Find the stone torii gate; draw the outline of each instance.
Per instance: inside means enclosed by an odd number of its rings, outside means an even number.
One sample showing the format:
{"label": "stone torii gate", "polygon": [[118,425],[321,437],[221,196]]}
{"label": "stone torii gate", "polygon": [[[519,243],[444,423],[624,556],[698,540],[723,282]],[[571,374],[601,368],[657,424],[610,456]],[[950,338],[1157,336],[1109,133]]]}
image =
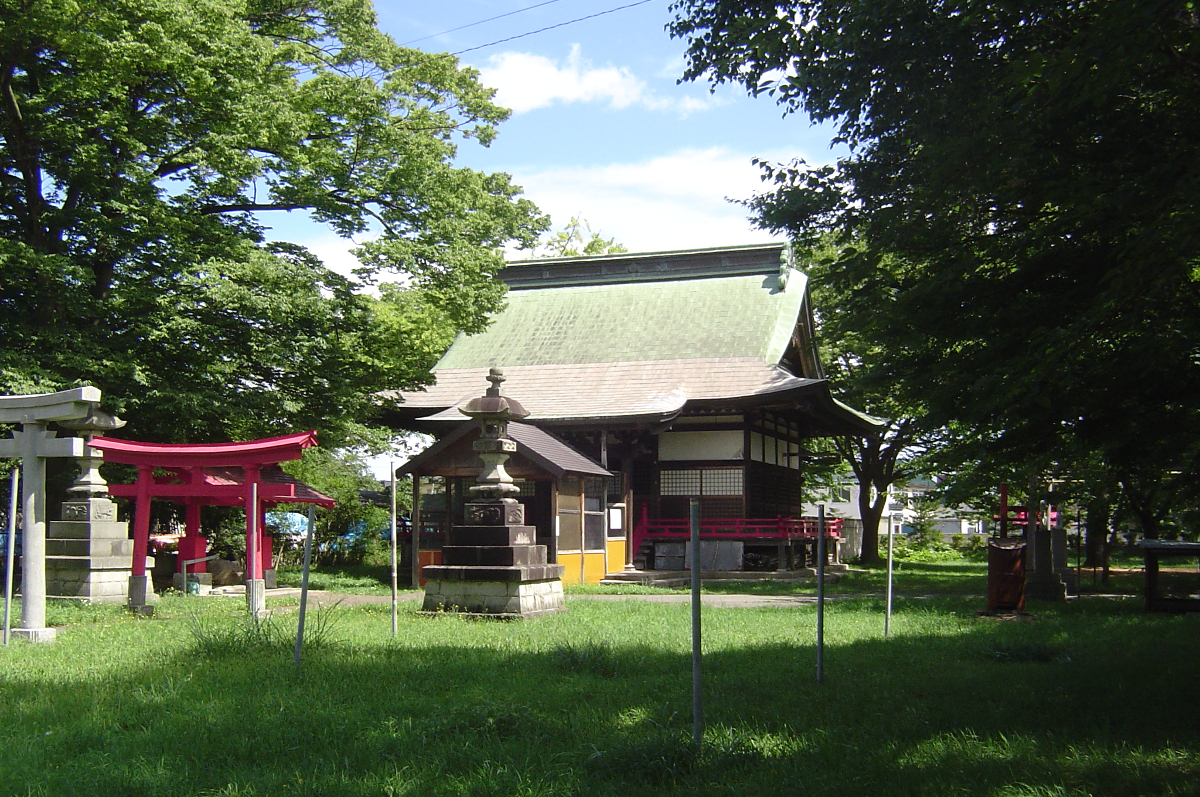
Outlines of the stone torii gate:
{"label": "stone torii gate", "polygon": [[[249,554],[263,543],[261,520],[263,503],[282,503],[296,496],[295,485],[267,483],[262,478],[263,467],[301,458],[303,449],[317,445],[316,433],[312,431],[246,442],[206,444],[158,444],[97,437],[90,442],[91,447],[103,451],[105,461],[137,466],[138,478],[135,485],[109,485],[110,495],[136,498],[132,570],[129,589],[129,606],[135,610],[145,612],[152,591],[145,564],[148,547],[152,498],[190,499],[187,521],[189,537],[199,537],[199,501],[245,506],[247,527],[247,563],[246,574],[247,600],[250,611],[257,615],[265,610],[262,557]],[[216,485],[205,483],[204,468],[241,468],[245,474],[242,483]],[[153,475],[156,467],[188,473],[187,483],[158,482]]]}
{"label": "stone torii gate", "polygon": [[0,440],[0,457],[20,457],[22,461],[23,570],[21,627],[13,632],[35,642],[47,642],[55,639],[55,629],[45,627],[46,583],[45,554],[46,549],[45,460],[50,457],[83,457],[85,441],[78,437],[58,437],[46,428],[47,422],[85,419],[100,401],[102,392],[94,387],[81,387],[54,393],[0,397],[0,423],[20,423],[22,428],[10,438]]}

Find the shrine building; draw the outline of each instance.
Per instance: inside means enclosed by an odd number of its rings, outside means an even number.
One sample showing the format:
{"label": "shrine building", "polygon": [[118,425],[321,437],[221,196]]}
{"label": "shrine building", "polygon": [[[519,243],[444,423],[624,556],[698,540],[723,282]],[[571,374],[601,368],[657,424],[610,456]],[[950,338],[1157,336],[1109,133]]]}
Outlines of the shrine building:
{"label": "shrine building", "polygon": [[690,498],[698,498],[705,540],[703,569],[785,569],[804,565],[805,546],[814,540],[815,523],[801,517],[801,486],[810,437],[878,434],[880,423],[834,399],[817,354],[807,276],[797,269],[789,246],[771,244],[687,251],[516,261],[499,273],[508,288],[507,303],[480,335],[460,335],[432,371],[436,382],[423,390],[387,395],[393,402],[382,418],[392,428],[429,432],[441,441],[401,470],[415,477],[423,560],[433,563],[444,532],[461,518],[463,500],[480,463],[470,456],[471,422],[457,408],[483,391],[490,367],[502,370],[504,394],[518,400],[530,414],[518,427],[515,475],[529,517],[549,547],[550,561],[566,565],[565,582],[594,581],[621,570],[683,570],[682,539],[686,534]]}

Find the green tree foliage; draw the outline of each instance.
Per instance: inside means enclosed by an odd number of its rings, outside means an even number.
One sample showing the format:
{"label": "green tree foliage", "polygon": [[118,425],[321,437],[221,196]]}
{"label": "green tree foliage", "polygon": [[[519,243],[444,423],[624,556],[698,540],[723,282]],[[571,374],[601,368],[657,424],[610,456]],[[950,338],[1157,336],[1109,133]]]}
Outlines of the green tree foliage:
{"label": "green tree foliage", "polygon": [[[369,473],[367,464],[358,452],[349,449],[335,450],[319,447],[307,449],[300,460],[284,463],[287,472],[337,501],[336,506],[329,510],[317,509],[314,533],[319,549],[313,555],[320,564],[360,564],[373,545],[379,548],[379,532],[390,525],[390,510],[376,506],[361,497],[361,491],[379,491],[382,485]],[[404,514],[406,502],[405,491],[401,488],[398,492],[399,512]],[[302,506],[290,507],[297,511],[308,511]],[[346,538],[351,533],[354,539]]]}
{"label": "green tree foliage", "polygon": [[615,242],[615,238],[604,239],[598,231],[593,231],[588,221],[580,216],[574,216],[566,226],[561,230],[550,233],[543,240],[536,251],[539,257],[575,257],[625,253],[629,250],[623,245]]}
{"label": "green tree foliage", "polygon": [[923,407],[902,401],[887,381],[879,379],[871,365],[878,359],[879,345],[864,327],[859,316],[867,304],[862,293],[852,294],[834,275],[841,252],[827,240],[812,249],[805,270],[809,276],[817,323],[818,346],[826,374],[844,401],[883,420],[886,424],[879,434],[871,437],[840,437],[833,440],[834,450],[853,472],[859,485],[858,508],[863,527],[861,561],[865,564],[877,564],[879,526],[891,486],[915,474],[921,467],[919,460],[939,431],[922,426]]}
{"label": "green tree foliage", "polygon": [[[127,416],[133,436],[166,440],[229,439],[315,426],[340,443],[371,410],[369,396],[379,390],[414,387],[428,374],[432,346],[457,329],[478,330],[503,297],[495,279],[506,242],[531,246],[547,224],[504,174],[484,174],[452,165],[459,140],[487,144],[507,112],[490,103],[492,93],[452,57],[399,47],[377,29],[370,0],[0,0],[0,338],[0,391],[52,390],[84,381],[101,387],[111,408]],[[298,245],[266,243],[263,219],[281,211],[301,211],[343,237],[378,234],[358,248],[363,279],[395,282],[378,301],[357,294],[353,283],[329,271]]]}
{"label": "green tree foliage", "polygon": [[980,460],[994,471],[1069,472],[1074,462],[1096,460],[1103,474],[1092,481],[1116,481],[1147,534],[1154,532],[1167,507],[1195,485],[1200,458],[1200,418],[1194,398],[1200,386],[1200,169],[1200,11],[1191,0],[1111,0],[930,3],[907,0],[776,2],[758,0],[679,0],[673,32],[690,40],[687,77],[741,83],[753,94],[773,96],[788,110],[833,123],[850,153],[831,168],[800,163],[765,167],[771,190],[752,201],[764,226],[810,237],[832,226],[857,239],[830,273],[846,294],[863,299],[855,311],[865,334],[880,344],[873,377],[891,383],[904,402],[923,405],[930,423],[950,427],[954,461]]}

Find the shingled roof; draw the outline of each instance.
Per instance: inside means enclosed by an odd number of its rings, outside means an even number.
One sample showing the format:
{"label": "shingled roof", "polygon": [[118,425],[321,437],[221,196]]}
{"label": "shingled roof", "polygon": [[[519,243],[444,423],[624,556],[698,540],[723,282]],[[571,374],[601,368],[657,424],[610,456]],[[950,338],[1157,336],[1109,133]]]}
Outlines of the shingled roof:
{"label": "shingled roof", "polygon": [[669,421],[689,407],[806,405],[829,431],[871,431],[876,422],[831,399],[813,345],[806,275],[795,269],[789,246],[770,245],[660,253],[511,262],[500,274],[509,286],[507,305],[481,335],[460,335],[433,370],[437,382],[423,391],[404,393],[400,418],[428,423],[462,422],[456,406],[477,394],[490,366],[504,369],[506,394],[517,398],[530,413],[526,421],[549,425],[588,422],[655,423]]}

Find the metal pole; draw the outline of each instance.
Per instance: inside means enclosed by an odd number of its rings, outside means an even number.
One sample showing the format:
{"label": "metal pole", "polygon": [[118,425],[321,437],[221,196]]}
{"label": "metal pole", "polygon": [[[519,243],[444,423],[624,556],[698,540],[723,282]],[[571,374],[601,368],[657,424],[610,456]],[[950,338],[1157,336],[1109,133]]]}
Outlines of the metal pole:
{"label": "metal pole", "polygon": [[691,497],[689,506],[690,517],[691,589],[692,662],[693,741],[696,746],[701,745],[703,737],[701,631],[701,597],[700,593],[701,581],[700,558],[700,513],[699,500]]}
{"label": "metal pole", "polygon": [[219,558],[219,554],[215,554],[200,558],[183,560],[181,564],[182,568],[183,579],[182,584],[184,597],[186,598],[188,594],[188,581],[187,577],[188,573],[187,568],[192,565],[202,562],[207,562]]}
{"label": "metal pole", "polygon": [[389,468],[391,475],[390,501],[391,505],[390,541],[391,545],[391,631],[394,638],[397,634],[397,556],[398,552],[397,545],[397,513],[396,476],[393,462],[389,461]]}
{"label": "metal pole", "polygon": [[817,574],[817,684],[823,683],[824,663],[823,659],[824,627],[824,585],[825,563],[825,508],[823,504],[818,504]]}
{"label": "metal pole", "polygon": [[5,572],[5,597],[3,627],[3,643],[6,647],[9,643],[10,621],[10,612],[12,593],[12,586],[14,571],[14,561],[16,534],[16,521],[19,502],[19,494],[20,470],[15,464],[11,473],[10,488],[10,495]]}
{"label": "metal pole", "polygon": [[410,587],[415,590],[420,588],[420,563],[419,559],[421,518],[420,513],[420,474],[414,471],[412,475],[413,486],[409,528],[410,532],[410,547],[411,551],[410,562]]}
{"label": "metal pole", "polygon": [[890,624],[893,607],[893,565],[894,561],[893,550],[893,518],[889,512],[888,519],[887,573],[886,590],[886,608],[885,615],[884,636],[887,637],[890,633]]}
{"label": "metal pole", "polygon": [[302,565],[302,577],[297,636],[294,651],[294,663],[298,668],[300,664],[306,611],[312,545],[314,530],[315,507],[310,504],[308,508],[307,527]]}

